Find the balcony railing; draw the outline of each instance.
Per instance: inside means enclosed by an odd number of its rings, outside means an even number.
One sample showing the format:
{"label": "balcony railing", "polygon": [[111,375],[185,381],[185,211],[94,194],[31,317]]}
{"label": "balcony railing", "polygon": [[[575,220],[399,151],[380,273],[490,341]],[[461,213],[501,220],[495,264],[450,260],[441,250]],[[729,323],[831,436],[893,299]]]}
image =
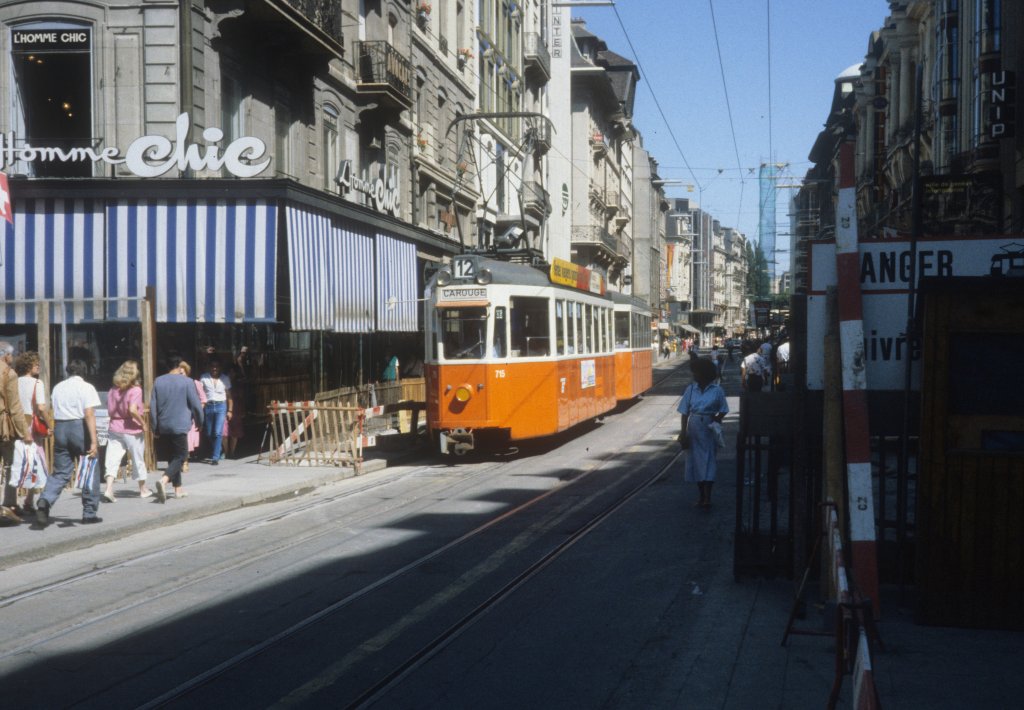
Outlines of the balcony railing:
{"label": "balcony railing", "polygon": [[599,245],[609,250],[612,254],[616,254],[618,250],[618,241],[615,236],[609,233],[607,229],[598,225],[578,225],[572,227],[572,243]]}
{"label": "balcony railing", "polygon": [[523,196],[523,208],[525,212],[534,214],[542,219],[546,219],[551,213],[551,206],[547,190],[538,182],[531,180],[523,181],[522,198]]}
{"label": "balcony railing", "polygon": [[616,214],[620,208],[621,196],[617,190],[604,190],[602,201],[604,205],[606,214],[610,217]]}
{"label": "balcony railing", "polygon": [[394,104],[407,109],[412,103],[411,81],[412,77],[412,63],[386,41],[358,41],[356,45],[356,68],[360,92],[378,93],[390,99]]}
{"label": "balcony railing", "polygon": [[308,20],[322,31],[340,44],[343,44],[341,9],[340,4],[335,0],[286,0],[287,3],[298,11]]}
{"label": "balcony railing", "polygon": [[550,62],[550,55],[543,39],[538,32],[527,32],[524,36],[524,67],[527,73],[538,79],[542,84],[547,82],[551,77]]}
{"label": "balcony railing", "polygon": [[552,130],[550,125],[547,121],[538,120],[533,127],[533,150],[535,154],[540,155],[546,154],[551,148],[552,144],[552,140],[551,136]]}

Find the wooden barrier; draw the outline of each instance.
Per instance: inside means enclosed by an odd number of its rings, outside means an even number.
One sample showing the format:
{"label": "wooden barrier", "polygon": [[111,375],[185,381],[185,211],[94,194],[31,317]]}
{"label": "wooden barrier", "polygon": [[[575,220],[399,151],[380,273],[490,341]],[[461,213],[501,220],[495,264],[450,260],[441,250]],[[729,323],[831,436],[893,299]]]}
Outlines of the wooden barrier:
{"label": "wooden barrier", "polygon": [[[296,402],[272,402],[268,407],[269,429],[272,436],[269,458],[271,464],[342,466],[351,466],[357,475],[361,473],[362,457],[362,432],[364,415],[360,408],[313,401]],[[262,460],[262,449],[257,461]]]}

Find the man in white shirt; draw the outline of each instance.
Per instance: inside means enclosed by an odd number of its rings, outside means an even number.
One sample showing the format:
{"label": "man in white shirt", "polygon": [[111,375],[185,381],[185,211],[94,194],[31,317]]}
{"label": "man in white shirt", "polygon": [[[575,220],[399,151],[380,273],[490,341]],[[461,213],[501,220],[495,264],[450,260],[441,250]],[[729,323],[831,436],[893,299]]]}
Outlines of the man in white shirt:
{"label": "man in white shirt", "polygon": [[[46,526],[50,521],[50,511],[75,472],[76,459],[87,456],[94,464],[99,450],[94,409],[102,405],[95,387],[82,378],[88,371],[88,365],[82,360],[73,360],[65,367],[68,377],[54,387],[51,395],[55,424],[54,428],[53,471],[36,505],[37,523]],[[103,522],[97,515],[100,498],[99,475],[94,469],[90,479],[82,488],[82,524]]]}

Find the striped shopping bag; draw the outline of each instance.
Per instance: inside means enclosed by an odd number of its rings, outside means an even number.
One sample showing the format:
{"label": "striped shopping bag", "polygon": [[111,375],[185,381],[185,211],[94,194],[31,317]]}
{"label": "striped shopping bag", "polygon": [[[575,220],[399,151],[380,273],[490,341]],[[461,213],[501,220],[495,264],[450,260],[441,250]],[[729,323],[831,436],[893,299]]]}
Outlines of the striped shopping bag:
{"label": "striped shopping bag", "polygon": [[[43,447],[33,444],[25,445],[19,440],[16,445],[23,445],[23,450],[21,458],[20,473],[18,481],[18,488],[27,490],[41,488],[45,486],[48,475],[45,453]],[[18,460],[17,452],[14,460]]]}
{"label": "striped shopping bag", "polygon": [[84,490],[90,490],[93,488],[98,458],[87,456],[81,456],[78,461],[75,472],[75,487]]}

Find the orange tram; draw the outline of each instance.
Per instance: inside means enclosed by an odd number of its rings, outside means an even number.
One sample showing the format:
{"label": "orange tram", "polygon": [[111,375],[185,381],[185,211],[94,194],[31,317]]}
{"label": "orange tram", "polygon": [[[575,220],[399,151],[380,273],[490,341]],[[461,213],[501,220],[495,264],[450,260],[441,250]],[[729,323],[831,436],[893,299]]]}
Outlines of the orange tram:
{"label": "orange tram", "polygon": [[602,275],[563,260],[537,264],[518,263],[468,253],[455,258],[431,278],[426,293],[426,341],[425,368],[428,429],[443,453],[460,455],[476,449],[501,450],[515,442],[552,435],[612,410],[619,401],[636,398],[652,385],[651,313],[644,303],[632,297],[606,291]]}

